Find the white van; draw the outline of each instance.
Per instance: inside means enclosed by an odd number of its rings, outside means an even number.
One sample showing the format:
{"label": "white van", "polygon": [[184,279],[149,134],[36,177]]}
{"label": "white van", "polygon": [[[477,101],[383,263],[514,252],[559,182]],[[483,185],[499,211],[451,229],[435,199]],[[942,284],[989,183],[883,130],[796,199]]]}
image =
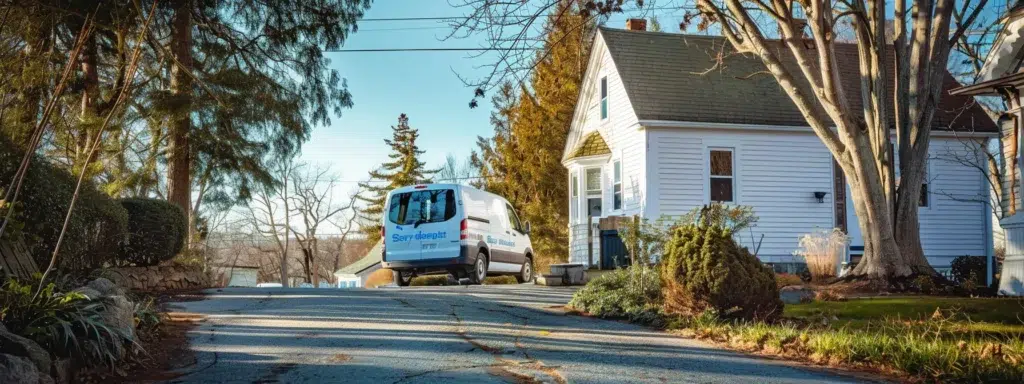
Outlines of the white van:
{"label": "white van", "polygon": [[383,267],[393,270],[395,282],[400,286],[407,286],[413,277],[419,275],[448,273],[459,279],[466,277],[478,284],[488,275],[515,275],[520,282],[533,281],[533,253],[529,236],[530,224],[522,222],[509,202],[500,196],[470,187],[456,184],[425,184],[398,188],[388,193],[383,216],[382,236],[384,240]]}

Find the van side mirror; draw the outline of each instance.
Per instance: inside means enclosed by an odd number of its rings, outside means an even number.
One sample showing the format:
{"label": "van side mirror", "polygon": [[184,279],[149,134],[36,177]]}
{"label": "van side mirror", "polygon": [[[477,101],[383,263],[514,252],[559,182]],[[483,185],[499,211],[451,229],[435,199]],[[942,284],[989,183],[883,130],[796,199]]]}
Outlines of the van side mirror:
{"label": "van side mirror", "polygon": [[524,233],[526,234],[530,234],[531,232],[531,226],[530,222],[525,222],[524,229]]}

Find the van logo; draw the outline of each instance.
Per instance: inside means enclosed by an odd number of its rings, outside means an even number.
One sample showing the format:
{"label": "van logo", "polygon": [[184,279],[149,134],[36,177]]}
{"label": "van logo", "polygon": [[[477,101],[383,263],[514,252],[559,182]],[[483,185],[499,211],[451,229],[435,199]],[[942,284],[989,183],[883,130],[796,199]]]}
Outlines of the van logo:
{"label": "van logo", "polygon": [[396,225],[396,229],[400,231],[403,229],[400,225]]}
{"label": "van logo", "polygon": [[446,231],[428,232],[423,232],[421,231],[413,235],[404,235],[392,234],[392,242],[405,242],[413,240],[436,240],[443,239],[447,237]]}

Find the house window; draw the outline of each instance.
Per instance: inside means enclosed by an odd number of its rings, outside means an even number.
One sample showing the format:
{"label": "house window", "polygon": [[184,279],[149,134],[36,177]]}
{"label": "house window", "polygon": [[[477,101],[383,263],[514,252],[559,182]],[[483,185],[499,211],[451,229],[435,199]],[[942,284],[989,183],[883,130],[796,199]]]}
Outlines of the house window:
{"label": "house window", "polygon": [[585,172],[586,211],[588,217],[598,217],[602,215],[601,177],[601,168],[588,168]]}
{"label": "house window", "polygon": [[926,158],[924,161],[924,166],[925,174],[923,178],[918,203],[919,207],[930,207],[929,182],[929,172],[928,161]]}
{"label": "house window", "polygon": [[[930,206],[929,181],[929,175],[930,175],[927,157],[924,161],[924,168],[925,174],[923,178],[917,206],[926,208]],[[895,142],[890,147],[890,157],[893,163],[895,181],[896,187],[899,187],[901,179],[900,168],[898,161],[898,157],[895,156],[896,152]]]}
{"label": "house window", "polygon": [[575,219],[577,215],[579,203],[579,185],[577,172],[573,171],[570,178],[570,184],[571,196],[569,204],[570,210],[570,217]]}
{"label": "house window", "polygon": [[734,202],[735,198],[734,189],[735,178],[734,171],[734,150],[726,148],[715,148],[709,150],[709,196],[711,201],[718,202]]}
{"label": "house window", "polygon": [[621,170],[621,160],[616,160],[613,164],[613,210],[622,210],[622,193]]}
{"label": "house window", "polygon": [[600,81],[600,92],[601,100],[600,98],[601,119],[603,120],[608,118],[608,102],[607,81],[607,77],[602,77]]}

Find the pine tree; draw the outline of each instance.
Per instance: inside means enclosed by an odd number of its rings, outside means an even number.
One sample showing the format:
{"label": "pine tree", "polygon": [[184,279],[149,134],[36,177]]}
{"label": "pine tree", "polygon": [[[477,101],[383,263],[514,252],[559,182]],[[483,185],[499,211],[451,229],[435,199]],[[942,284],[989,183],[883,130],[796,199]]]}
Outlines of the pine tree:
{"label": "pine tree", "polygon": [[392,152],[389,156],[391,161],[383,163],[379,169],[369,172],[370,181],[359,184],[360,189],[371,196],[360,195],[356,198],[365,203],[366,207],[360,210],[360,215],[364,221],[362,229],[367,236],[369,243],[373,244],[380,240],[381,222],[386,196],[389,191],[399,187],[432,182],[432,176],[439,171],[425,168],[425,163],[419,160],[419,156],[426,152],[416,145],[416,141],[419,136],[418,130],[410,127],[407,115],[403,113],[398,117],[398,125],[392,127],[393,135],[391,139],[384,139],[385,143],[390,147]]}
{"label": "pine tree", "polygon": [[473,154],[474,163],[481,175],[485,189],[510,199],[523,218],[531,223],[533,231],[531,237],[539,269],[549,263],[564,260],[568,253],[568,192],[566,186],[567,172],[560,162],[590,51],[591,41],[596,25],[573,10],[576,5],[575,1],[563,1],[550,17],[544,49],[539,52],[529,85],[517,88],[511,84],[503,85],[493,100],[495,109],[491,120],[495,131],[494,138],[478,140],[478,152]]}

